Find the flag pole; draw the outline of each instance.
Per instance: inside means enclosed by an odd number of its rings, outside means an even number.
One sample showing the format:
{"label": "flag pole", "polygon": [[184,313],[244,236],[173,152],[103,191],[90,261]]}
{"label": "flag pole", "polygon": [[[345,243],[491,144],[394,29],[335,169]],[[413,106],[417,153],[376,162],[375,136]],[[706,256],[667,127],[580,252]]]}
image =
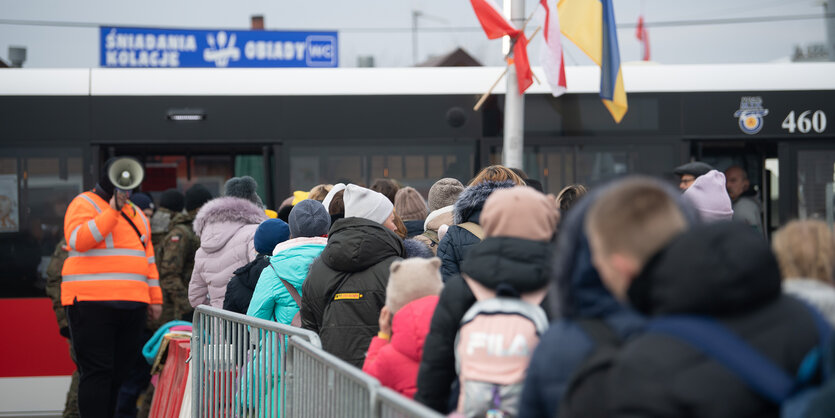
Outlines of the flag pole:
{"label": "flag pole", "polygon": [[[509,66],[510,65],[506,64],[504,70],[490,87],[481,97],[473,108],[474,111],[478,111],[482,107],[484,103],[501,80],[505,76],[508,71]],[[528,39],[529,44],[536,36],[540,30],[541,26],[536,29]],[[537,76],[534,74],[532,74],[537,84],[541,84]],[[509,53],[505,58],[507,63]]]}
{"label": "flag pole", "polygon": [[[519,91],[515,66],[509,66],[506,79],[504,123],[504,134],[502,158],[503,165],[510,168],[524,169],[524,97]],[[525,19],[524,0],[511,0],[510,15],[510,22],[517,25],[521,24],[523,30],[527,23]]]}

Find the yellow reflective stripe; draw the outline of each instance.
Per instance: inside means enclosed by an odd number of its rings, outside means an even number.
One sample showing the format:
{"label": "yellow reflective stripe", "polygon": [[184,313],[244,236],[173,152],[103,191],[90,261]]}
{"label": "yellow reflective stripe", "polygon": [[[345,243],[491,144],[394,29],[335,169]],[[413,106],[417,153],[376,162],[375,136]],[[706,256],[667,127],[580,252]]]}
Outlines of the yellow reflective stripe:
{"label": "yellow reflective stripe", "polygon": [[96,225],[95,220],[91,219],[91,220],[87,222],[87,225],[93,236],[93,237],[97,243],[103,241],[104,237],[99,230]]}
{"label": "yellow reflective stripe", "polygon": [[154,256],[150,256],[149,258],[148,256],[148,264],[154,264],[155,262],[155,258]]}
{"label": "yellow reflective stripe", "polygon": [[76,247],[77,235],[82,225],[78,225],[71,233],[70,239],[68,243],[71,249],[75,249]]}
{"label": "yellow reflective stripe", "polygon": [[83,194],[80,194],[82,195],[78,195],[88,201],[95,209],[98,213],[99,213],[103,212],[101,210],[95,202],[91,199]]}
{"label": "yellow reflective stripe", "polygon": [[148,281],[147,277],[141,274],[123,273],[100,273],[98,274],[84,274],[64,275],[62,279],[63,282],[90,281],[115,281],[119,280],[126,281],[137,281],[147,283]]}
{"label": "yellow reflective stripe", "polygon": [[123,249],[93,249],[84,252],[72,251],[69,252],[69,257],[95,257],[118,256],[133,256],[146,258],[145,252],[141,250]]}

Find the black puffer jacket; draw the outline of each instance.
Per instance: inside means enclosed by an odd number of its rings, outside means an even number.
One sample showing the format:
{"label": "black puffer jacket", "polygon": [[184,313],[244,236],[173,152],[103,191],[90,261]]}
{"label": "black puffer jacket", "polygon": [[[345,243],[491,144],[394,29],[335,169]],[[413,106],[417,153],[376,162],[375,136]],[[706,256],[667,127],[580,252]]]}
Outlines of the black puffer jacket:
{"label": "black puffer jacket", "polygon": [[[455,368],[454,342],[462,318],[466,312],[477,300],[461,275],[455,275],[447,281],[432,319],[430,331],[425,340],[424,351],[418,375],[418,390],[415,396],[416,400],[442,413],[446,413],[450,404],[451,386],[457,377]],[[551,244],[506,237],[490,237],[472,248],[468,256],[462,263],[462,272],[490,289],[496,289],[501,283],[510,284],[517,292],[524,293],[543,288],[548,283],[550,271]]]}
{"label": "black puffer jacket", "polygon": [[460,273],[460,264],[472,246],[480,242],[480,239],[465,229],[457,225],[462,223],[469,222],[480,224],[480,216],[484,203],[492,192],[501,188],[510,188],[516,186],[512,181],[498,182],[488,181],[468,187],[463,191],[454,205],[453,214],[453,221],[455,225],[451,225],[443,238],[438,245],[437,255],[442,261],[441,271],[443,280],[447,281],[452,277]]}
{"label": "black puffer jacket", "polygon": [[259,254],[256,259],[234,271],[232,279],[228,282],[225,298],[223,304],[223,309],[243,314],[246,314],[254,291],[263,269],[269,266],[269,258]]}
{"label": "black puffer jacket", "polygon": [[[809,309],[801,302],[781,293],[781,282],[776,260],[767,244],[745,224],[719,223],[697,227],[676,238],[668,247],[652,259],[644,271],[629,288],[629,297],[636,309],[649,316],[680,314],[703,315],[716,318],[773,362],[794,377],[803,359],[818,342],[819,336]],[[649,332],[636,338],[625,347],[618,362],[612,370],[609,398],[612,417],[778,417],[780,408],[757,395],[735,374],[691,346],[673,337]]]}
{"label": "black puffer jacket", "polygon": [[321,254],[311,265],[307,278],[303,284],[301,313],[302,327],[318,333],[325,350],[358,367],[362,366],[371,338],[377,334],[379,314],[385,303],[385,293],[388,280],[390,264],[405,256],[404,244],[397,235],[375,222],[354,217],[337,220],[331,228],[327,245]]}

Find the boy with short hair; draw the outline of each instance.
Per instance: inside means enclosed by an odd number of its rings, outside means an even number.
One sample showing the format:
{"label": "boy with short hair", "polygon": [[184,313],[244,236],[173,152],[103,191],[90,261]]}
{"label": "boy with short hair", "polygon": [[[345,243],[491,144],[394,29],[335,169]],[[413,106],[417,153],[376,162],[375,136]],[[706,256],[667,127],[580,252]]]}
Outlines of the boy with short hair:
{"label": "boy with short hair", "polygon": [[593,262],[605,284],[618,299],[624,300],[630,283],[640,272],[647,260],[675,236],[687,228],[687,222],[680,208],[665,190],[653,179],[637,177],[632,179],[628,179],[604,194],[593,204],[586,219],[586,227],[592,252]]}
{"label": "boy with short hair", "polygon": [[[593,254],[592,258],[605,284],[614,295],[651,319],[647,332],[631,340],[620,351],[608,374],[605,387],[600,387],[611,417],[778,417],[781,406],[762,395],[730,365],[719,361],[719,355],[733,347],[732,339],[740,341],[793,379],[809,354],[830,331],[821,332],[809,307],[794,298],[783,295],[776,259],[767,244],[745,225],[729,222],[701,225],[685,230],[681,211],[674,206],[672,199],[647,180],[635,178],[611,190],[594,203],[586,223]],[[709,331],[710,338],[692,338],[680,325],[682,320],[700,322],[700,330],[717,329],[723,333]],[[705,340],[723,348],[717,351],[704,350]],[[662,326],[679,320],[675,329]],[[745,363],[737,358],[734,364]]]}

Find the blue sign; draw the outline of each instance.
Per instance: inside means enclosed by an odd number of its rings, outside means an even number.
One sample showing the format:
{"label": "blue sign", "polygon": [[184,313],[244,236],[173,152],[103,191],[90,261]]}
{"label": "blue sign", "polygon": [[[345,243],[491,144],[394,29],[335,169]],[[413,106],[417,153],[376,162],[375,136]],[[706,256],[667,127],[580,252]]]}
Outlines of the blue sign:
{"label": "blue sign", "polygon": [[146,28],[100,27],[100,66],[105,67],[153,67],[157,68],[186,67],[334,67],[338,67],[338,32],[258,31],[151,29]]}

